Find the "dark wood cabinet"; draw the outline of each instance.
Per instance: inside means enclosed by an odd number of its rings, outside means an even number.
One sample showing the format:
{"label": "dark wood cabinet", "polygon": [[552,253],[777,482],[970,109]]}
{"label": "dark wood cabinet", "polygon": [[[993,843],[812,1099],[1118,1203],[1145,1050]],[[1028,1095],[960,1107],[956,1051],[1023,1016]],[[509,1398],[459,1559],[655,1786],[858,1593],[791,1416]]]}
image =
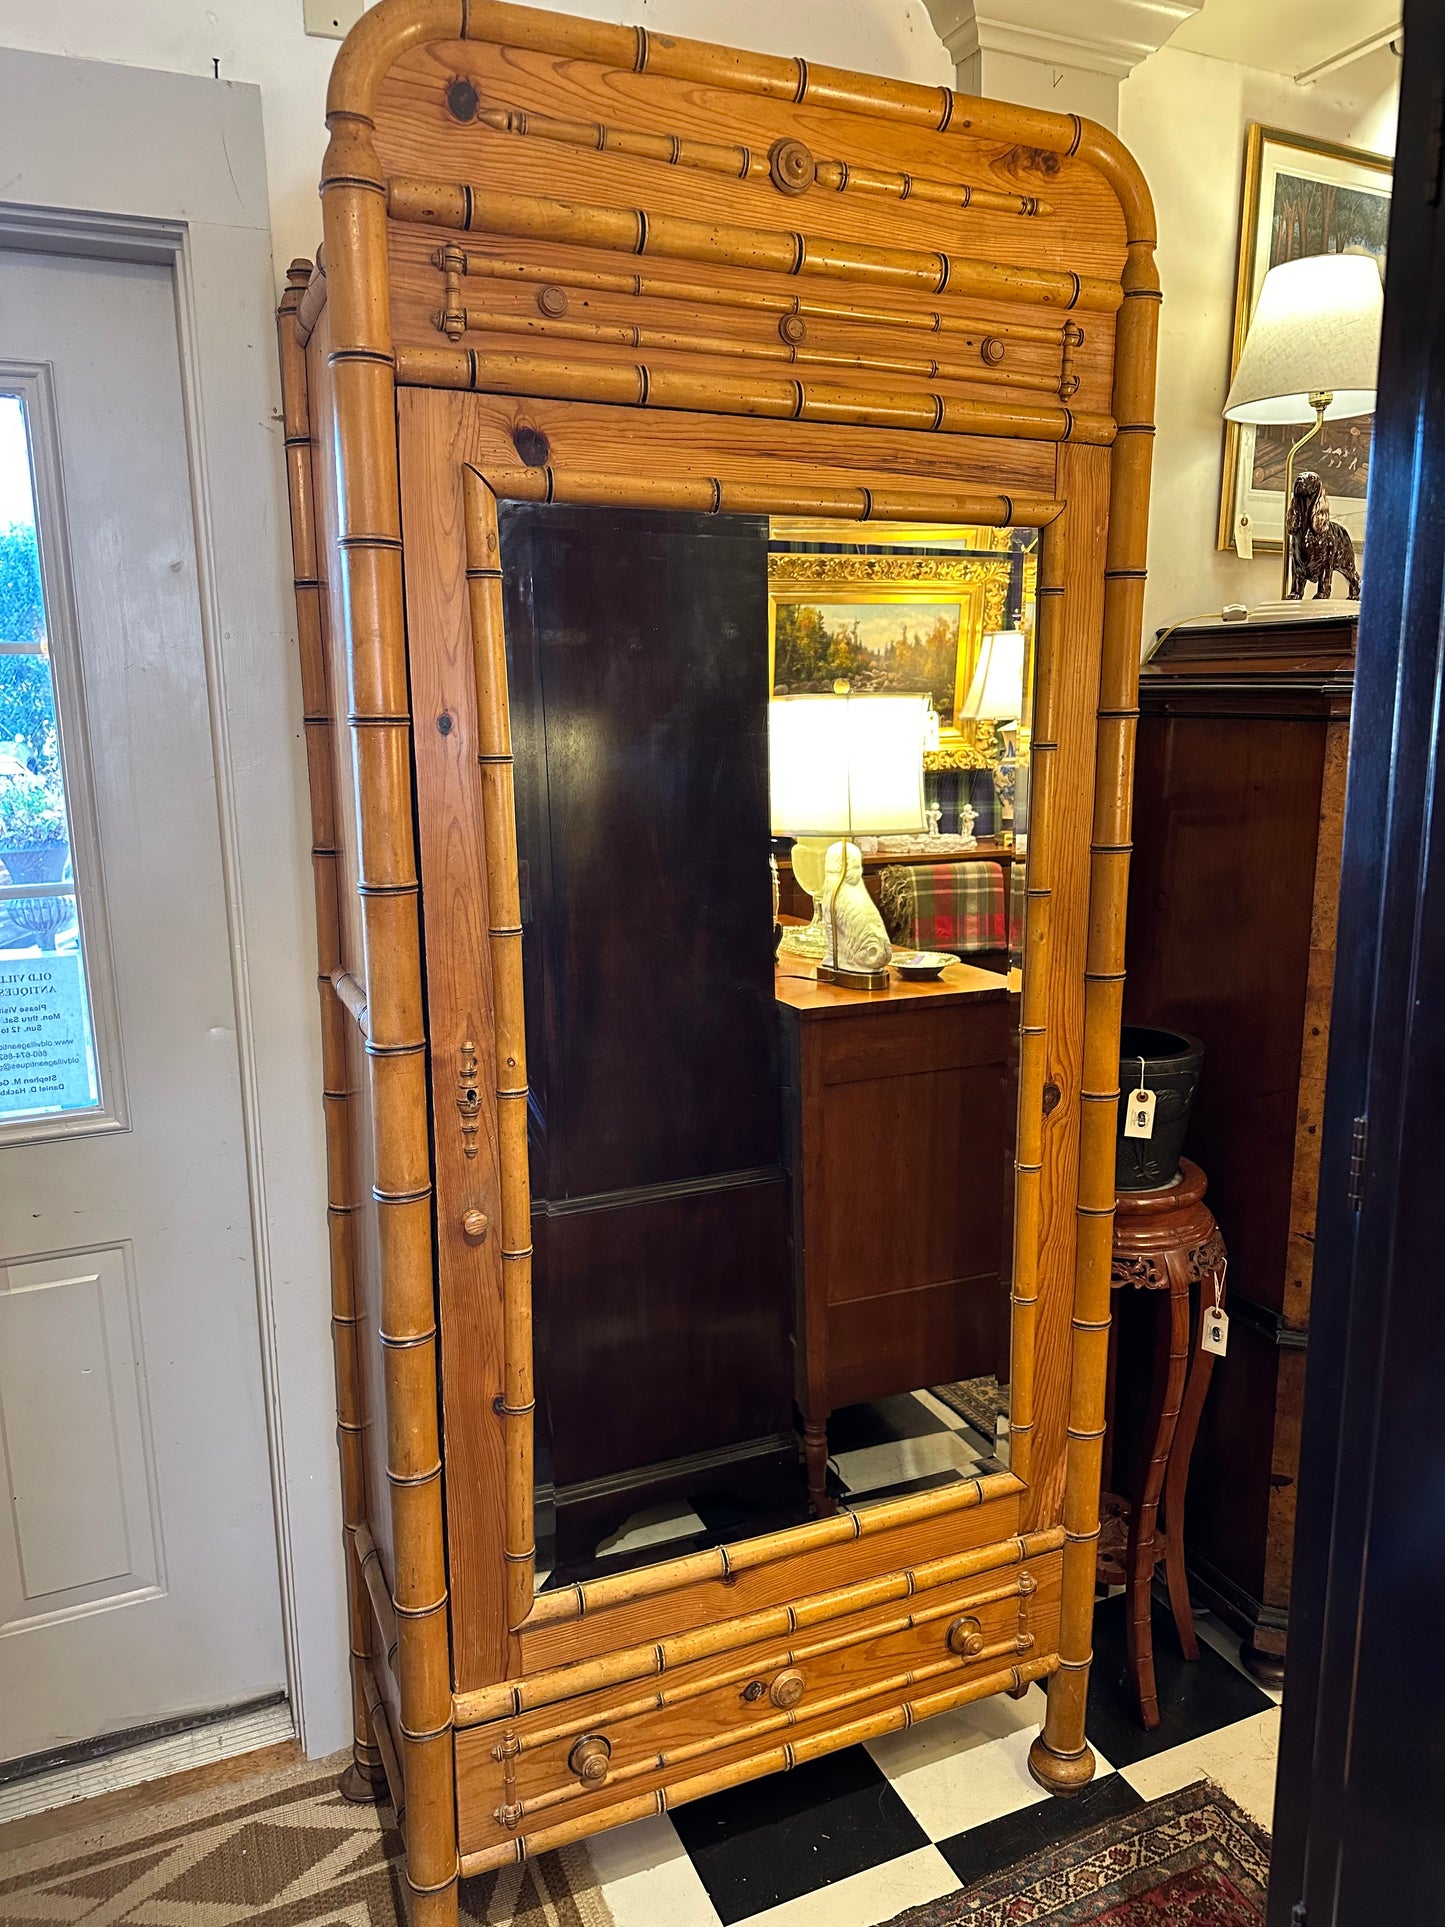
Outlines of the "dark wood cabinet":
{"label": "dark wood cabinet", "polygon": [[683,1492],[797,1481],[786,1344],[790,1276],[773,975],[767,772],[767,522],[762,519],[506,504],[499,515],[514,733],[529,1072],[539,1440],[551,1454],[560,1560],[578,1557],[631,1512]]}
{"label": "dark wood cabinet", "polygon": [[816,982],[800,959],[784,957],[778,973],[792,1198],[795,1294],[794,1369],[797,1401],[803,1415],[810,1500],[826,1511],[827,1418],[836,1408],[962,1378],[1005,1372],[1009,1335],[1008,1250],[1012,1196],[1012,1053],[1016,1038],[1016,1007],[1005,978],[967,964],[951,965],[941,981],[867,993]]}
{"label": "dark wood cabinet", "polygon": [[1249,1656],[1267,1674],[1282,1662],[1289,1601],[1300,1419],[1302,1409],[1355,637],[1354,614],[1319,614],[1265,623],[1187,625],[1169,635],[1141,674],[1127,942],[1126,1022],[1174,1024],[1203,1040],[1206,1058],[1185,1149],[1209,1172],[1211,1204],[1229,1250],[1230,1344],[1204,1413],[1188,1498],[1188,1565],[1197,1592],[1247,1634]]}

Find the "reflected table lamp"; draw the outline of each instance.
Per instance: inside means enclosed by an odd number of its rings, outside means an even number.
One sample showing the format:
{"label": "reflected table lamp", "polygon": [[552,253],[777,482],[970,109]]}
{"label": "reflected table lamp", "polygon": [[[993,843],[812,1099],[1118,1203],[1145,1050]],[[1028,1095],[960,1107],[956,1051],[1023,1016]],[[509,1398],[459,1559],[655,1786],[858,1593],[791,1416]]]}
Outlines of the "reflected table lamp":
{"label": "reflected table lamp", "polygon": [[1008,630],[986,633],[969,687],[957,719],[995,722],[1002,740],[1002,752],[994,771],[994,783],[999,799],[1002,826],[1011,830],[1015,816],[1017,765],[1017,728],[1023,705],[1026,638],[1022,631]]}
{"label": "reflected table lamp", "polygon": [[926,695],[854,694],[846,689],[836,694],[775,697],[769,707],[771,821],[773,834],[794,836],[793,867],[798,883],[814,897],[814,920],[808,931],[784,934],[784,948],[818,958],[819,979],[859,989],[886,989],[891,946],[879,913],[863,883],[862,856],[852,838],[858,834],[906,834],[924,827],[923,763],[930,699]]}
{"label": "reflected table lamp", "polygon": [[[1366,415],[1374,412],[1383,298],[1380,272],[1373,256],[1338,252],[1277,263],[1265,276],[1223,412],[1227,420],[1256,425],[1312,425],[1288,450],[1285,480],[1285,518],[1292,502],[1296,457],[1321,432],[1325,421]],[[1290,594],[1290,546],[1286,529],[1282,534],[1284,553],[1282,597]]]}

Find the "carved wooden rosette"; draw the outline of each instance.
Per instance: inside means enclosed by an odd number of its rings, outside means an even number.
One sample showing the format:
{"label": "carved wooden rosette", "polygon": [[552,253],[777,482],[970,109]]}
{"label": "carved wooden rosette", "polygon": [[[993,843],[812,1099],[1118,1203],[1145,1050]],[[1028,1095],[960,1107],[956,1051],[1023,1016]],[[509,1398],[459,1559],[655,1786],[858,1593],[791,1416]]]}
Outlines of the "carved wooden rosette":
{"label": "carved wooden rosette", "polygon": [[[1107,1338],[1124,897],[1158,302],[1148,191],[1113,135],[1079,120],[486,0],[379,0],[344,43],[331,82],[322,188],[326,270],[288,284],[281,338],[316,866],[338,1389],[359,1772],[384,1770],[404,1814],[413,1921],[454,1922],[457,1878],[1051,1674],[1047,1725],[1031,1759],[1045,1785],[1066,1792],[1093,1771],[1084,1736]],[[835,519],[1041,528],[1016,1200],[1011,1471],[532,1599],[530,1258],[519,930],[496,504],[511,499]]]}

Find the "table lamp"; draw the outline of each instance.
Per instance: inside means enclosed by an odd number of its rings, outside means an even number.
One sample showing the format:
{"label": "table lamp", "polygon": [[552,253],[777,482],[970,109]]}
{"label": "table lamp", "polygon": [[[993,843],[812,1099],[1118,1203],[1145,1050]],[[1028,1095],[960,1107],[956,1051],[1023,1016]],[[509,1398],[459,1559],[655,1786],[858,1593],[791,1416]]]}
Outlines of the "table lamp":
{"label": "table lamp", "polygon": [[959,719],[994,721],[1002,738],[1003,750],[993,773],[1004,824],[1013,825],[1017,768],[1017,727],[1023,703],[1026,638],[1022,631],[1007,630],[986,633],[966,696],[958,712]]}
{"label": "table lamp", "polygon": [[[1378,263],[1368,254],[1337,253],[1311,256],[1276,264],[1264,278],[1223,412],[1227,420],[1258,425],[1313,424],[1288,450],[1285,482],[1286,516],[1292,496],[1295,462],[1300,449],[1321,433],[1325,420],[1372,414],[1375,406],[1383,295]],[[1288,597],[1290,580],[1289,542],[1284,538],[1283,596]]]}
{"label": "table lamp", "polygon": [[769,706],[771,816],[773,834],[797,837],[793,854],[794,876],[814,898],[814,921],[807,932],[785,935],[783,946],[798,953],[819,956],[818,978],[858,989],[886,989],[891,946],[879,914],[862,883],[862,856],[852,839],[855,834],[900,834],[919,831],[924,825],[923,758],[930,701],[927,695],[852,693],[846,686],[835,694],[777,697]]}

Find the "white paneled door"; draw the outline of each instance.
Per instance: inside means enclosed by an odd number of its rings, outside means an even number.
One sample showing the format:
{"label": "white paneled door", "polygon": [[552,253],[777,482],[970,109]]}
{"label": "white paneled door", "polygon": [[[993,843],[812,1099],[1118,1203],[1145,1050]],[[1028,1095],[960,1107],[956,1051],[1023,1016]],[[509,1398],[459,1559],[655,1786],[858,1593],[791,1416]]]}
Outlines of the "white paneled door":
{"label": "white paneled door", "polygon": [[0,1430],[5,1504],[0,1519],[0,1761],[15,1761],[111,1733],[252,1702],[285,1689],[283,1629],[267,1439],[228,913],[172,266],[0,250]]}

